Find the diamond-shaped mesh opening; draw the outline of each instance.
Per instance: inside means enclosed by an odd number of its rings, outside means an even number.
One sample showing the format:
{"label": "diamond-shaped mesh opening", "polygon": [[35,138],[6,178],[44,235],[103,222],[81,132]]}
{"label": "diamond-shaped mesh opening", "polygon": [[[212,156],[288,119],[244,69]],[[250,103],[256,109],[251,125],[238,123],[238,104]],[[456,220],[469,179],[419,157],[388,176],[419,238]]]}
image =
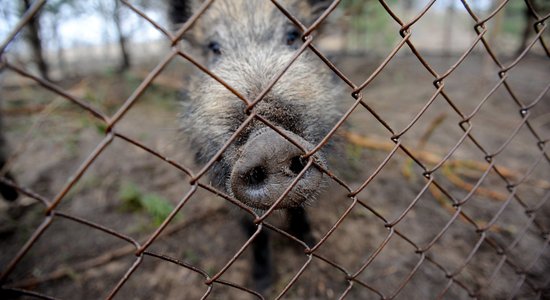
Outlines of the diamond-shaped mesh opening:
{"label": "diamond-shaped mesh opening", "polygon": [[[327,259],[329,259],[344,268],[350,271],[357,271],[380,246],[386,239],[389,231],[381,225],[379,219],[363,207],[357,205],[351,212],[332,235],[321,245],[316,253]],[[341,241],[338,237],[343,235],[347,237],[345,241]],[[343,257],[339,253],[349,253]],[[377,224],[374,226],[367,226],[367,224]]]}
{"label": "diamond-shaped mesh opening", "polygon": [[[400,292],[404,286],[416,272],[419,265],[423,262],[421,256],[414,254],[414,249],[409,243],[398,236],[394,235],[386,245],[386,248],[373,260],[371,265],[363,272],[358,277],[358,279],[388,297],[393,296]],[[389,258],[403,267],[397,268],[381,263]],[[407,250],[401,254],[390,250],[395,248],[395,244]],[[383,278],[374,274],[384,274]]]}
{"label": "diamond-shaped mesh opening", "polygon": [[[73,215],[83,217],[117,231],[136,238],[143,238],[152,233],[156,227],[162,223],[176,207],[178,203],[192,188],[187,184],[182,184],[186,178],[185,174],[166,163],[157,164],[160,160],[142,149],[117,138],[100,155],[74,186],[65,194],[58,206],[60,210]],[[133,161],[141,161],[128,169],[112,169],[114,162]],[[174,217],[180,221],[188,216],[183,212],[187,207]]]}
{"label": "diamond-shaped mesh opening", "polygon": [[[67,298],[76,295],[84,297],[106,297],[136,258],[132,255],[133,245],[124,240],[92,227],[56,215],[29,252],[17,265],[12,276],[8,282],[11,286],[23,289],[31,288],[32,290],[59,298]],[[109,252],[112,247],[127,250],[117,255],[115,261],[97,254]],[[56,238],[61,231],[64,236],[79,243],[66,244],[64,240]],[[71,288],[66,287],[67,282],[80,281],[81,285],[76,285]],[[63,248],[63,255],[52,255],[52,251],[58,251]],[[54,277],[44,281],[44,273]],[[51,257],[47,260],[40,259],[43,257]]]}
{"label": "diamond-shaped mesh opening", "polygon": [[[187,297],[196,298],[200,298],[206,293],[208,288],[204,283],[204,277],[200,270],[195,270],[181,261],[166,261],[163,256],[158,253],[152,252],[146,255],[141,266],[122,288],[121,293],[130,295],[137,298],[178,297],[185,293]],[[150,288],[142,289],[145,280]],[[158,286],[162,286],[162,290],[158,290],[150,287]],[[171,290],[168,295],[161,291]]]}

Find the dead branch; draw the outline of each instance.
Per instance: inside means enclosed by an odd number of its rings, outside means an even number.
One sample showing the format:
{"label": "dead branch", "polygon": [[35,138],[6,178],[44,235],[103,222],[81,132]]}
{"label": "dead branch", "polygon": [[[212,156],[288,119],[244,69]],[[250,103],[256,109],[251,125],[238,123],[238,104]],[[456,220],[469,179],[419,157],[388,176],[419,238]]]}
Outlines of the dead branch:
{"label": "dead branch", "polygon": [[[479,161],[455,159],[449,159],[443,166],[443,173],[453,184],[462,189],[470,191],[474,186],[466,182],[458,176],[449,170],[467,169],[485,173],[488,167],[488,163]],[[342,134],[349,142],[355,145],[369,149],[390,152],[396,145],[392,142],[370,137],[365,137],[355,133],[346,131]],[[443,156],[426,150],[420,150],[408,149],[410,153],[418,159],[429,164],[438,164],[443,158]],[[499,201],[506,199],[506,196],[500,193],[481,188],[477,188],[476,194],[488,197],[488,198]],[[495,166],[499,173],[513,181],[523,175],[518,172],[508,168],[500,166]],[[550,188],[550,182],[541,179],[531,182],[527,181],[525,182],[542,189],[546,189]],[[411,176],[410,171],[405,168],[404,171],[405,176]]]}
{"label": "dead branch", "polygon": [[[181,78],[178,78],[174,76],[160,74],[153,80],[153,85],[157,85],[171,89],[179,91],[182,90],[183,86]],[[145,79],[149,73],[149,71],[137,71],[136,70],[135,75],[141,79]]]}

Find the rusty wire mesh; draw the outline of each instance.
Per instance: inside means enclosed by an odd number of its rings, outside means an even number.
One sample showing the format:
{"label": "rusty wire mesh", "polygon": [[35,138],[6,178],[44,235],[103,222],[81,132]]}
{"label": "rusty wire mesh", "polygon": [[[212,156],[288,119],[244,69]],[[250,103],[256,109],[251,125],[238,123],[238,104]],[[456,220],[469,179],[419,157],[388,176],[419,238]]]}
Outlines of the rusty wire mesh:
{"label": "rusty wire mesh", "polygon": [[[314,24],[308,27],[303,24],[278,1],[272,0],[273,4],[301,30],[303,43],[288,64],[255,99],[248,99],[234,89],[179,47],[178,42],[215,0],[207,0],[177,32],[173,33],[159,25],[129,1],[121,0],[123,4],[157,28],[171,43],[171,50],[156,66],[111,117],[92,105],[10,61],[4,56],[7,46],[47,1],[36,0],[0,47],[2,71],[9,70],[28,78],[79,107],[104,124],[104,137],[55,197],[47,198],[4,177],[0,177],[1,181],[16,188],[23,194],[41,203],[45,208],[42,222],[18,252],[2,270],[0,281],[3,292],[47,299],[53,297],[10,285],[10,275],[55,219],[62,218],[91,227],[133,246],[133,263],[110,289],[107,298],[112,299],[139,268],[145,257],[167,261],[196,273],[204,278],[205,289],[203,298],[207,298],[216,286],[223,285],[262,299],[262,294],[221,278],[242,255],[262,230],[272,231],[300,244],[307,260],[276,295],[282,299],[315,260],[328,264],[347,286],[334,297],[345,298],[352,290],[365,289],[370,290],[368,298],[395,299],[413,279],[421,267],[428,264],[436,268],[445,283],[437,290],[432,291],[434,299],[444,298],[451,289],[460,289],[472,298],[482,297],[493,281],[498,281],[501,269],[510,268],[513,272],[508,299],[516,298],[520,294],[539,299],[544,297],[550,283],[548,275],[541,281],[535,281],[529,276],[533,268],[548,258],[549,230],[544,223],[538,222],[537,216],[544,213],[541,209],[550,199],[550,189],[545,186],[545,195],[536,201],[526,200],[517,192],[536,168],[550,168],[546,137],[535,129],[530,120],[531,112],[548,99],[549,82],[536,99],[521,99],[507,82],[508,75],[537,44],[543,48],[546,58],[550,58],[550,50],[543,36],[550,15],[542,15],[526,0],[525,4],[535,19],[534,27],[535,35],[525,49],[511,63],[503,64],[486,39],[488,30],[486,26],[510,1],[504,1],[487,16],[478,16],[465,0],[461,2],[474,22],[475,41],[446,72],[438,73],[417,50],[411,39],[415,25],[428,11],[436,1],[431,1],[411,20],[402,20],[384,0],[378,2],[400,27],[399,33],[401,40],[367,79],[359,83],[352,81],[314,45],[314,32],[341,2],[335,0]],[[270,121],[255,113],[254,108],[304,51],[313,51],[348,87],[348,91],[354,101],[328,135],[312,150],[304,154],[309,160],[294,182],[271,208],[261,215],[208,184],[205,175],[224,151],[252,120],[258,120],[283,135]],[[215,156],[198,173],[136,140],[117,131],[117,125],[169,63],[177,57],[182,57],[222,84],[246,104],[248,117]],[[102,152],[109,148],[114,140],[125,142],[163,160],[187,176],[190,189],[160,226],[143,242],[104,226],[59,210],[58,206]],[[149,250],[151,246],[199,189],[221,197],[254,217],[257,230],[232,256],[221,269],[211,272],[200,269],[195,264]],[[311,247],[265,220],[304,173],[315,165],[348,192],[346,208],[329,230]],[[365,110],[386,129],[388,138],[394,143],[392,149],[366,180],[356,188],[314,162],[311,156],[326,144],[352,113],[358,110]],[[433,78],[433,94],[407,126],[401,129],[394,128],[364,99],[363,94],[401,49],[407,47]],[[396,218],[389,219],[358,194],[370,187],[378,175],[398,152],[402,152],[422,170],[418,175],[424,176],[424,186]],[[349,216],[352,211],[360,209],[372,215],[379,221],[363,225],[383,227],[387,230],[383,241],[352,268],[342,266],[330,258],[323,256],[318,250]],[[437,99],[442,97],[449,109],[461,119],[457,125],[464,133],[438,162],[427,164],[421,154],[410,148],[403,138]],[[479,45],[498,69],[499,81],[470,113],[463,111],[446,91],[445,86],[448,79],[472,52]],[[515,129],[496,151],[488,150],[472,133],[473,119],[496,89],[503,86],[517,107],[519,121]],[[394,290],[381,290],[364,281],[359,275],[369,271],[373,261],[389,248],[390,240],[400,239],[411,246],[418,261]],[[447,202],[449,219],[427,243],[420,244],[396,227],[408,216],[427,191],[436,193]],[[458,198],[442,184],[440,171],[465,141],[470,141],[477,146],[479,158],[486,161],[482,174],[464,197]],[[451,269],[440,263],[433,253],[433,246],[458,222],[463,222],[477,237],[477,241],[459,265]],[[491,172],[499,176],[501,186],[507,189],[507,195],[489,221],[482,224],[465,212],[464,207],[473,197]],[[528,169],[518,178],[511,178],[496,162],[499,156],[517,135],[520,129],[524,129],[537,140],[530,147],[536,148],[538,153],[522,162]],[[527,216],[527,221],[511,243],[503,244],[489,233],[501,215],[513,201],[522,208],[514,213]],[[459,276],[482,247],[487,247],[498,261],[488,280],[481,282],[475,288]],[[528,230],[535,232],[538,237],[535,257],[526,263],[510,253]],[[290,137],[284,137],[299,147]]]}

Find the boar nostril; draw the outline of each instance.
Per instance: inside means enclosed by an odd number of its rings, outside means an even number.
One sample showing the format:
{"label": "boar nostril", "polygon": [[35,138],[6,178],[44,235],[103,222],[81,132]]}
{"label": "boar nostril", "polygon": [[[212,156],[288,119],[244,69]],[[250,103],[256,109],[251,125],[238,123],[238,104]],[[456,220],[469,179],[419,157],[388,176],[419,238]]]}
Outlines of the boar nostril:
{"label": "boar nostril", "polygon": [[251,186],[258,186],[262,184],[266,181],[267,177],[267,172],[265,168],[261,166],[257,166],[257,167],[252,168],[245,176],[246,183]]}
{"label": "boar nostril", "polygon": [[[313,199],[318,194],[324,179],[322,172],[314,167],[306,170],[310,159],[302,156],[304,150],[312,149],[314,146],[299,136],[286,130],[281,130],[287,135],[296,140],[303,149],[299,148],[282,137],[280,133],[269,129],[258,129],[238,151],[236,160],[232,166],[231,173],[227,181],[227,189],[236,199],[251,207],[263,210],[268,209],[288,190],[274,209],[280,209],[300,206],[308,200]],[[317,154],[312,158],[323,167],[323,158]],[[303,171],[303,175],[298,181],[296,177]]]}
{"label": "boar nostril", "polygon": [[303,170],[307,163],[306,159],[300,156],[296,156],[291,159],[289,168],[294,174],[298,174]]}

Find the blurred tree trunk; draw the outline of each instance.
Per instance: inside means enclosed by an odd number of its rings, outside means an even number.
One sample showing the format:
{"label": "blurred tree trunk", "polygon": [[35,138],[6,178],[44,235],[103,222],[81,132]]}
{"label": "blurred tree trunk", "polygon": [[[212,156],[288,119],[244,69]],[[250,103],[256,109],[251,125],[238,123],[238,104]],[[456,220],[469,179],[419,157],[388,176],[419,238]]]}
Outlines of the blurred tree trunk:
{"label": "blurred tree trunk", "polygon": [[129,69],[131,65],[131,61],[129,52],[127,46],[127,39],[122,29],[121,23],[121,19],[120,6],[119,1],[115,1],[115,6],[113,19],[118,37],[118,41],[120,49],[122,60],[118,70],[120,73]]}
{"label": "blurred tree trunk", "polygon": [[[485,35],[486,42],[487,42],[495,54],[498,56],[500,48],[497,44],[502,32],[502,28],[504,13],[497,13],[493,18],[493,23],[492,25]],[[488,81],[494,74],[492,74],[493,61],[489,55],[483,55],[484,59],[483,70],[484,80],[480,80],[479,83],[485,85]],[[490,9],[491,12],[497,9],[500,3],[494,2]]]}
{"label": "blurred tree trunk", "polygon": [[445,29],[444,27],[443,34],[443,55],[447,57],[451,57],[453,50],[453,29],[455,18],[456,13],[456,9],[455,4],[451,2],[448,4],[446,12]]}
{"label": "blurred tree trunk", "polygon": [[[29,22],[27,25],[27,38],[30,45],[33,53],[33,57],[36,63],[41,76],[44,79],[49,80],[48,72],[49,68],[43,54],[42,43],[40,37],[40,24],[38,15],[35,15]],[[23,0],[23,13],[29,9],[31,5],[32,0]]]}
{"label": "blurred tree trunk", "polygon": [[[520,44],[519,44],[517,50],[516,48],[515,55],[519,56],[527,46],[529,39],[531,31],[534,31],[533,26],[532,16],[530,11],[527,5],[525,5],[525,6],[522,13],[523,14],[524,22],[524,27],[522,32]],[[536,2],[532,0],[531,4],[536,10]]]}
{"label": "blurred tree trunk", "polygon": [[67,74],[67,70],[63,46],[62,47],[61,37],[59,33],[59,19],[53,17],[51,29],[52,33],[52,37],[56,44],[56,52],[58,62],[58,66],[60,71],[63,76]]}

